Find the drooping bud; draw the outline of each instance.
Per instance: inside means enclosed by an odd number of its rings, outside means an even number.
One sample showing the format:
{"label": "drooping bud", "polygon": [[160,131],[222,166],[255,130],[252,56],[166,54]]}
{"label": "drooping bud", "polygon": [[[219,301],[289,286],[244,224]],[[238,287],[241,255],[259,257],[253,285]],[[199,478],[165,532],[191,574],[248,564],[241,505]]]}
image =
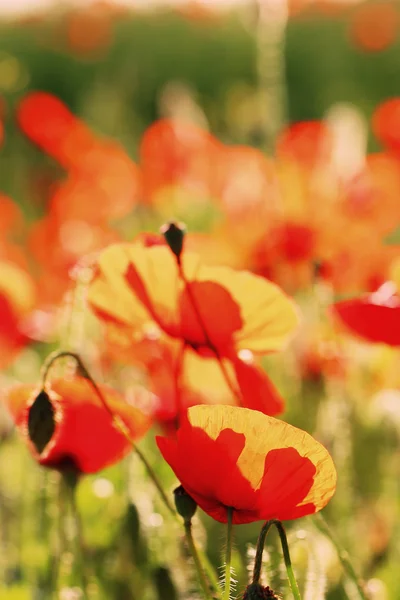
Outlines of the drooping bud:
{"label": "drooping bud", "polygon": [[48,394],[43,388],[36,397],[29,410],[28,419],[28,435],[40,455],[53,436],[55,429],[55,410]]}
{"label": "drooping bud", "polygon": [[174,490],[175,505],[179,515],[182,516],[185,522],[190,522],[195,513],[197,508],[197,504],[193,498],[186,492],[182,485],[181,485]]}
{"label": "drooping bud", "polygon": [[184,239],[186,231],[186,228],[184,224],[171,221],[165,224],[160,228],[160,232],[164,237],[168,245],[176,257],[179,264],[180,262],[181,254],[183,249]]}
{"label": "drooping bud", "polygon": [[258,583],[253,583],[248,585],[243,596],[243,600],[282,600],[274,592],[269,586],[264,587]]}

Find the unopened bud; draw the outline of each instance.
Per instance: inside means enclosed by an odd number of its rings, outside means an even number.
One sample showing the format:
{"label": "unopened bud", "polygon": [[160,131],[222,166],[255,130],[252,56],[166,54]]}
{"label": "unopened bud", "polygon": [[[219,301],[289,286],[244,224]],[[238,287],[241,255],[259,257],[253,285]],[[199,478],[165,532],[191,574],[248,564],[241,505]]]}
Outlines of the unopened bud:
{"label": "unopened bud", "polygon": [[280,600],[279,598],[269,586],[264,587],[258,583],[253,583],[248,585],[246,589],[242,600]]}
{"label": "unopened bud", "polygon": [[186,492],[182,485],[181,485],[174,490],[175,505],[179,515],[182,516],[185,522],[190,522],[195,513],[197,508],[197,504],[193,498]]}
{"label": "unopened bud", "polygon": [[183,248],[184,239],[186,231],[185,225],[182,223],[172,222],[168,222],[161,227],[160,231],[163,235],[168,245],[180,263],[180,259]]}
{"label": "unopened bud", "polygon": [[42,389],[36,397],[29,410],[28,419],[28,435],[40,455],[53,436],[55,429],[55,410],[52,404],[49,396],[46,391]]}

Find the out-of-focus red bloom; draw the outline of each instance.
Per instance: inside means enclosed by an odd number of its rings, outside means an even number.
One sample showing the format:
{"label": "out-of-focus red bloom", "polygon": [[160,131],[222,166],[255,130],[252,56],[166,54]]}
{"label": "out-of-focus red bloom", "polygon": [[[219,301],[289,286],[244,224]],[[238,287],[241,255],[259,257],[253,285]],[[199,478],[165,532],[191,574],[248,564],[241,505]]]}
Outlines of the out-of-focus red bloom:
{"label": "out-of-focus red bloom", "polygon": [[[23,99],[18,109],[18,118],[21,129],[37,145],[56,160],[68,171],[70,178],[57,192],[50,205],[50,210],[55,210],[60,214],[97,221],[122,217],[130,211],[137,201],[140,188],[140,180],[138,168],[119,145],[98,139],[82,121],[73,115],[64,103],[54,96],[44,92],[32,92]],[[77,192],[84,189],[84,194]]]}
{"label": "out-of-focus red bloom", "polygon": [[[68,379],[57,379],[46,385],[45,391],[48,395],[54,414],[54,432],[45,447],[39,453],[28,433],[28,420],[31,407],[41,390],[35,385],[23,384],[11,388],[6,396],[5,400],[14,420],[33,456],[41,465],[61,470],[65,467],[75,467],[80,473],[94,473],[122,459],[131,449],[131,444],[113,424],[113,419],[101,402],[86,379],[80,376]],[[145,434],[151,424],[150,419],[137,408],[129,404],[115,390],[101,384],[99,387],[112,413],[124,422],[132,439],[136,440]]]}
{"label": "out-of-focus red bloom", "polygon": [[338,317],[343,324],[353,333],[366,340],[372,342],[384,343],[391,346],[400,346],[400,296],[395,285],[388,281],[375,292],[362,297],[336,303],[332,308],[334,315]]}
{"label": "out-of-focus red bloom", "polygon": [[313,168],[328,161],[333,149],[333,140],[332,133],[327,125],[321,121],[303,121],[291,125],[282,131],[278,137],[276,149],[278,159],[284,161],[293,161],[308,168]]}
{"label": "out-of-focus red bloom", "polygon": [[373,130],[377,138],[389,149],[398,153],[400,152],[400,97],[394,97],[383,102],[375,109],[372,120],[372,124]]}
{"label": "out-of-focus red bloom", "polygon": [[83,55],[87,54],[92,55],[108,48],[112,40],[113,13],[111,7],[108,11],[108,6],[104,3],[96,2],[93,6],[78,8],[70,12],[66,20],[67,34],[67,42],[70,50]]}
{"label": "out-of-focus red bloom", "polygon": [[370,4],[362,4],[356,8],[350,24],[350,34],[356,46],[365,51],[376,52],[384,50],[389,46],[394,43],[398,32],[399,22],[399,13],[396,5],[390,2],[381,2]]}
{"label": "out-of-focus red bloom", "polygon": [[[219,156],[223,146],[211,134],[195,125],[184,121],[170,120],[165,119],[157,121],[147,129],[143,136],[140,147],[140,162],[143,178],[143,188],[144,198],[149,202],[159,204],[162,199],[159,194],[163,191],[177,187],[183,188],[192,197],[207,200],[213,197],[216,193],[218,182],[218,172]],[[168,210],[172,211],[170,202]]]}
{"label": "out-of-focus red bloom", "polygon": [[[188,407],[199,404],[238,404],[238,398],[233,394],[219,365],[215,358],[201,356],[191,348],[186,347],[182,353],[182,345],[177,341],[157,337],[154,332],[138,340],[132,341],[132,337],[127,335],[108,324],[107,330],[107,349],[111,356],[125,363],[133,364],[138,371],[144,373],[144,384],[153,392],[155,401],[149,409],[155,419],[165,427],[175,426]],[[241,406],[252,408],[273,416],[284,412],[284,401],[250,351],[245,351],[230,360],[222,359],[225,372],[240,394]]]}
{"label": "out-of-focus red bloom", "polygon": [[23,132],[44,151],[59,162],[65,169],[80,168],[80,162],[95,148],[97,140],[86,125],[71,113],[61,100],[51,94],[44,92],[33,92],[24,97],[19,106],[18,113],[18,122]]}
{"label": "out-of-focus red bloom", "polygon": [[9,365],[19,352],[29,341],[24,330],[24,320],[34,306],[36,290],[33,281],[27,272],[18,266],[8,261],[0,261],[0,367],[4,368]]}
{"label": "out-of-focus red bloom", "polygon": [[157,443],[164,458],[169,463],[185,490],[208,515],[221,522],[227,522],[227,508],[233,508],[233,522],[238,524],[270,519],[289,520],[317,512],[326,505],[334,493],[336,484],[336,472],[331,457],[325,448],[307,433],[274,418],[245,408],[221,406],[195,406],[188,410],[187,416],[174,438],[157,437]]}

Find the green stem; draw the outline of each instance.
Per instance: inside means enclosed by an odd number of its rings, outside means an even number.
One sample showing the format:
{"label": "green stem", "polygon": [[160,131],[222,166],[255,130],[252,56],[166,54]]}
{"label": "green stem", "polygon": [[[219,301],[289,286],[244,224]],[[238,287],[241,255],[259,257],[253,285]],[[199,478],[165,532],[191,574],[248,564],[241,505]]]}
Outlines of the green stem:
{"label": "green stem", "polygon": [[115,415],[108,405],[106,400],[100,389],[88,371],[77,353],[68,351],[58,351],[49,355],[44,364],[42,370],[42,383],[44,388],[50,369],[55,361],[61,358],[68,357],[73,358],[76,362],[82,375],[89,383],[100,400],[103,406],[112,419],[115,426],[131,445],[134,450],[145,467],[150,478],[157,489],[166,507],[173,516],[178,518],[176,513],[166,493],[155,472],[142,452],[136,445],[130,436],[128,428],[121,418]]}
{"label": "green stem", "polygon": [[213,567],[204,551],[200,548],[198,551],[199,557],[205,571],[210,584],[213,591],[217,591],[219,588],[219,584],[217,576]]}
{"label": "green stem", "polygon": [[232,543],[232,534],[233,526],[232,528],[233,508],[228,506],[227,511],[227,523],[226,540],[225,563],[225,586],[224,591],[223,600],[230,600],[231,582],[231,565]]}
{"label": "green stem", "polygon": [[274,520],[274,524],[278,531],[281,543],[287,574],[292,592],[293,596],[295,600],[301,600],[301,596],[293,570],[289,550],[285,529],[280,521]]}
{"label": "green stem", "polygon": [[88,597],[89,571],[87,564],[87,559],[84,539],[83,536],[83,529],[81,517],[77,506],[76,493],[78,482],[78,478],[75,474],[71,477],[69,474],[64,476],[65,487],[68,491],[71,510],[74,523],[74,541],[77,549],[80,555],[79,557],[75,557],[75,562],[79,568],[82,581],[82,588],[85,597]]}
{"label": "green stem", "polygon": [[342,546],[326,522],[321,513],[314,515],[314,521],[317,527],[331,542],[335,548],[344,571],[349,579],[354,585],[358,593],[361,600],[368,600],[362,585],[361,581],[356,572],[350,560],[348,553]]}
{"label": "green stem", "polygon": [[263,551],[266,537],[272,525],[276,527],[280,538],[286,570],[292,593],[295,600],[301,600],[300,592],[294,574],[291,562],[288,544],[285,530],[282,524],[279,520],[273,519],[265,523],[260,532],[257,544],[252,583],[255,584],[259,584],[261,573]]}
{"label": "green stem", "polygon": [[191,521],[185,521],[184,524],[185,534],[188,546],[191,554],[193,558],[199,581],[200,584],[203,591],[204,597],[207,600],[211,600],[210,590],[200,559],[193,537],[192,532],[192,526]]}

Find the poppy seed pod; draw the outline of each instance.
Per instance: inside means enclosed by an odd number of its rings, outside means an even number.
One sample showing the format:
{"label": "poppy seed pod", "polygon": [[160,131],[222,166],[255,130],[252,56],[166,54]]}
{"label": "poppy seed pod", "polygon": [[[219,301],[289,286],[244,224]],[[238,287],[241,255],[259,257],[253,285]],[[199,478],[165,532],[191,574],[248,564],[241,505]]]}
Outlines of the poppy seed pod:
{"label": "poppy seed pod", "polygon": [[28,434],[38,453],[40,454],[44,449],[51,439],[54,433],[56,424],[55,421],[55,410],[49,396],[43,388],[36,397],[29,409],[28,416]]}
{"label": "poppy seed pod", "polygon": [[174,491],[175,506],[179,515],[182,516],[185,522],[190,522],[196,511],[197,507],[197,503],[193,499],[186,491],[182,485],[179,485]]}
{"label": "poppy seed pod", "polygon": [[179,263],[183,249],[183,246],[186,232],[185,227],[182,223],[170,222],[164,225],[160,228],[160,232],[164,237],[169,247],[178,260]]}

